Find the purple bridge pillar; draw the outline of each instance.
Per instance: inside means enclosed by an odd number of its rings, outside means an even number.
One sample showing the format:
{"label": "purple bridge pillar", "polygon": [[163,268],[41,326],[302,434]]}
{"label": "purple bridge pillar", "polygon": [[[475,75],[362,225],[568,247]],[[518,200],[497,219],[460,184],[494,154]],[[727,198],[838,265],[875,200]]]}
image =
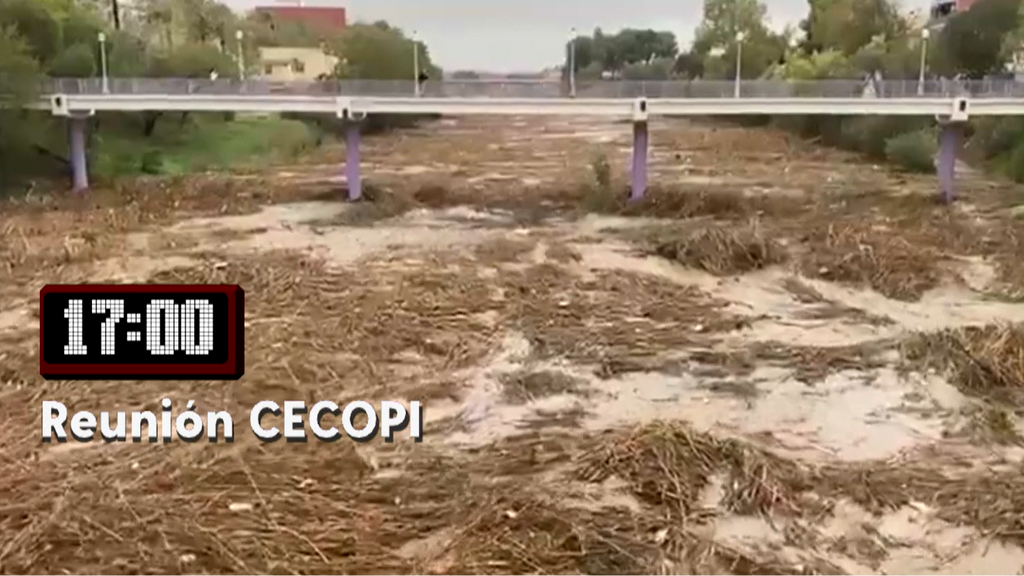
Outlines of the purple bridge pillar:
{"label": "purple bridge pillar", "polygon": [[360,200],[362,196],[361,167],[361,154],[360,150],[361,140],[361,134],[360,123],[353,121],[345,121],[346,145],[345,173],[349,201],[355,201]]}
{"label": "purple bridge pillar", "polygon": [[949,122],[941,122],[940,127],[937,173],[941,195],[943,202],[950,205],[955,199],[955,175],[956,157],[960,144],[960,128],[957,123]]}
{"label": "purple bridge pillar", "polygon": [[649,134],[647,120],[633,122],[633,148],[632,157],[630,201],[635,201],[643,198],[647,188],[648,172],[648,158]]}
{"label": "purple bridge pillar", "polygon": [[86,147],[86,134],[87,118],[80,116],[70,116],[69,121],[69,157],[72,173],[72,192],[77,193],[83,193],[89,188],[88,177]]}

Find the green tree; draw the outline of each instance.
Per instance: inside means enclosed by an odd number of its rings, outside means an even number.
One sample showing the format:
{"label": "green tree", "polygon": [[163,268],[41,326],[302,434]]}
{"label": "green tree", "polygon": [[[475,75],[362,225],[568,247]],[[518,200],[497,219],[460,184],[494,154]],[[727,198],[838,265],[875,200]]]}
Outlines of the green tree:
{"label": "green tree", "polygon": [[48,69],[49,74],[54,77],[87,78],[95,75],[97,71],[95,50],[91,44],[79,43],[68,47],[51,62]]}
{"label": "green tree", "polygon": [[679,54],[675,61],[673,72],[690,80],[704,76],[704,58],[700,55],[689,51]]}
{"label": "green tree", "polygon": [[849,56],[855,53],[878,37],[889,39],[899,37],[907,32],[909,25],[890,0],[809,0],[810,13],[802,25],[806,36],[804,43],[806,51],[838,50]]}
{"label": "green tree", "polygon": [[574,67],[576,72],[589,67],[596,61],[601,60],[601,55],[593,37],[584,35],[578,37],[573,41],[574,57]]}
{"label": "green tree", "polygon": [[[405,80],[414,78],[413,41],[396,28],[384,28],[378,25],[355,24],[345,29],[340,36],[333,41],[330,50],[342,60],[335,72],[335,77],[382,80]],[[428,48],[420,41],[419,46],[419,67],[435,78],[440,77],[440,70],[432,64]]]}
{"label": "green tree", "polygon": [[649,63],[644,62],[627,65],[623,71],[622,77],[627,80],[650,81],[668,80],[672,73],[675,61],[671,58],[659,58],[653,60]]}
{"label": "green tree", "polygon": [[[923,46],[920,35],[904,35],[888,40],[877,38],[850,57],[850,61],[859,73],[872,72],[878,70],[883,72],[885,78],[892,79],[916,79],[920,71],[920,59]],[[931,50],[928,54],[930,62],[935,60],[935,50]]]}
{"label": "green tree", "polygon": [[43,9],[53,17],[59,21],[63,21],[69,18],[70,16],[79,12],[85,8],[74,0],[35,0],[34,4]]}
{"label": "green tree", "polygon": [[[18,32],[14,26],[0,26],[0,90],[16,104],[29,102],[36,97],[36,89],[40,75],[38,64],[32,56],[31,46]],[[25,175],[33,159],[31,143],[34,139],[35,131],[31,117],[16,108],[9,106],[0,108],[0,188],[5,188],[12,185]]]}
{"label": "green tree", "polygon": [[[744,38],[740,55],[741,77],[747,79],[756,79],[767,73],[782,60],[786,50],[786,42],[784,38],[762,28]],[[704,55],[702,66],[706,76],[713,79],[734,78],[736,74],[737,52],[739,48],[734,40],[730,45],[726,46],[724,52],[720,56],[710,52]]]}
{"label": "green tree", "polygon": [[6,26],[14,29],[27,45],[30,55],[40,62],[45,64],[51,60],[61,51],[63,46],[60,22],[47,10],[46,5],[35,0],[0,0],[0,26]]}
{"label": "green tree", "polygon": [[247,38],[252,37],[256,46],[282,46],[305,47],[317,47],[326,40],[330,41],[333,39],[325,39],[299,22],[277,20],[270,13],[253,11],[247,15],[244,21],[240,24],[246,32]]}
{"label": "green tree", "polygon": [[765,5],[755,0],[704,0],[703,18],[696,31],[693,46],[693,52],[705,55],[715,48],[725,49],[734,46],[738,32],[742,32],[751,38],[771,35],[764,22],[767,12]]}
{"label": "green tree", "polygon": [[793,54],[786,60],[785,64],[779,67],[776,72],[778,76],[789,79],[810,81],[837,78],[849,78],[856,75],[856,71],[849,59],[840,50],[827,50],[810,54]]}
{"label": "green tree", "polygon": [[[613,35],[607,35],[598,27],[591,36],[582,35],[576,38],[573,44],[574,50],[574,67],[579,77],[600,77],[602,71],[623,72],[627,66],[632,67],[630,75],[647,75],[656,69],[646,69],[639,65],[646,65],[660,59],[674,59],[679,52],[676,37],[672,32],[649,29],[624,29]],[[662,72],[654,71],[655,76],[660,76]]]}
{"label": "green tree", "polygon": [[646,62],[656,58],[674,58],[678,53],[678,47],[675,36],[672,32],[659,32],[652,29],[627,29],[620,30],[611,43],[611,47],[619,52],[618,59],[625,65]]}
{"label": "green tree", "polygon": [[144,34],[161,38],[165,48],[173,49],[175,38],[173,31],[174,19],[174,6],[170,0],[142,0],[139,5],[143,24],[145,29]]}
{"label": "green tree", "polygon": [[65,48],[78,44],[87,44],[95,46],[98,40],[98,34],[106,28],[105,24],[101,18],[92,12],[76,6],[59,20],[62,30],[62,41]]}
{"label": "green tree", "polygon": [[[765,24],[766,7],[756,0],[704,0],[704,17],[697,29],[692,49],[693,55],[701,57],[704,74],[711,78],[735,78],[738,46],[737,35],[743,33],[740,74],[745,78],[757,78],[769,71],[782,57],[786,49],[787,41],[784,36],[771,31]],[[717,51],[725,52],[718,56]]]}
{"label": "green tree", "polygon": [[226,44],[226,31],[234,26],[235,17],[227,6],[213,0],[176,0],[179,4],[179,10],[184,16],[184,22],[188,42],[205,43],[215,39]]}
{"label": "green tree", "polygon": [[1020,22],[1020,0],[980,0],[967,11],[953,16],[946,25],[939,36],[937,66],[940,72],[951,74],[961,73],[974,78],[1002,70],[1007,61],[1006,40],[1013,36]]}
{"label": "green tree", "polygon": [[108,73],[114,77],[142,77],[150,75],[151,63],[151,48],[144,40],[123,31],[108,33],[107,46]]}
{"label": "green tree", "polygon": [[176,48],[165,55],[159,56],[153,59],[148,72],[150,76],[165,77],[196,78],[207,78],[212,71],[216,71],[219,75],[230,76],[235,69],[235,63],[229,55],[222,52],[213,46],[204,44],[187,44]]}

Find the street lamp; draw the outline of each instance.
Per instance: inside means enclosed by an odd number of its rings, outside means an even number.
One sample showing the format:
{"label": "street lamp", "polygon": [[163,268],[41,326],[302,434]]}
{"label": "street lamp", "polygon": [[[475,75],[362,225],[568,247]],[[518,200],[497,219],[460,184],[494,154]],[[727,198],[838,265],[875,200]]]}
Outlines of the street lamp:
{"label": "street lamp", "polygon": [[569,41],[568,62],[568,74],[570,97],[575,99],[576,95],[575,69],[576,61],[575,55],[576,49],[577,31],[573,26],[570,31]]}
{"label": "street lamp", "polygon": [[742,31],[737,32],[735,39],[737,47],[736,58],[736,68],[734,84],[734,98],[740,98],[741,94],[741,72],[742,52],[743,42],[745,39],[745,33]]}
{"label": "street lamp", "polygon": [[237,56],[236,61],[238,69],[238,77],[240,81],[245,81],[245,69],[243,41],[244,37],[244,31],[240,29],[236,31],[235,36],[237,43]]}
{"label": "street lamp", "polygon": [[922,45],[918,86],[917,93],[919,97],[924,95],[925,74],[926,68],[928,43],[930,36],[930,30],[927,28],[923,28],[921,32]]}
{"label": "street lamp", "polygon": [[419,97],[421,94],[419,60],[419,45],[418,34],[414,29],[411,33],[413,44],[414,92],[415,96]]}
{"label": "street lamp", "polygon": [[103,94],[109,94],[109,86],[107,66],[106,47],[106,36],[104,32],[99,32],[97,38],[99,43],[100,49],[102,88]]}

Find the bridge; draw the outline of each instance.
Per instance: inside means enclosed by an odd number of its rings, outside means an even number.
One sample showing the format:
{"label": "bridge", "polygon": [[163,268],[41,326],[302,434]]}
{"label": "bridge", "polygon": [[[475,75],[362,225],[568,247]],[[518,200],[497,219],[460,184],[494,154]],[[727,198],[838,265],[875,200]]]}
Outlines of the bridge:
{"label": "bridge", "polygon": [[588,115],[631,120],[633,124],[633,149],[631,173],[631,199],[640,199],[647,189],[648,121],[652,116],[840,115],[904,115],[936,117],[942,126],[937,167],[941,191],[948,202],[953,198],[955,156],[960,143],[959,127],[972,116],[1024,115],[1024,84],[1011,81],[886,81],[834,80],[798,82],[769,80],[747,81],[614,81],[578,82],[572,95],[561,81],[449,81],[431,82],[354,80],[311,82],[271,82],[259,80],[94,78],[50,80],[42,89],[43,97],[34,107],[70,119],[70,156],[75,191],[88,189],[85,143],[86,118],[98,111],[142,112],[147,111],[289,113],[332,114],[346,125],[346,176],[349,200],[361,199],[360,142],[359,122],[373,114],[456,115]]}

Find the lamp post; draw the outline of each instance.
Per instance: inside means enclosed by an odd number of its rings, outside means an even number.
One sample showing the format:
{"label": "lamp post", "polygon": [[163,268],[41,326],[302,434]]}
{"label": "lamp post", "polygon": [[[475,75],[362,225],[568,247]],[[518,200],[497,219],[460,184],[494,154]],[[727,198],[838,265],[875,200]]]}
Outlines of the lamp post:
{"label": "lamp post", "polygon": [[568,53],[568,76],[570,97],[575,99],[576,95],[575,68],[576,62],[576,47],[575,43],[577,39],[577,30],[573,27],[570,31]]}
{"label": "lamp post", "polygon": [[238,69],[238,77],[240,81],[245,81],[245,68],[243,44],[244,34],[243,30],[240,29],[236,31],[235,35],[237,43],[237,56],[236,60]]}
{"label": "lamp post", "polygon": [[101,70],[102,94],[109,94],[109,86],[107,66],[106,47],[106,36],[104,32],[99,32],[97,37],[100,49]]}
{"label": "lamp post", "polygon": [[745,33],[742,31],[738,31],[735,38],[737,47],[736,58],[736,70],[734,84],[734,98],[740,98],[741,94],[741,67],[743,42],[745,39]]}
{"label": "lamp post", "polygon": [[414,88],[414,95],[418,98],[421,94],[419,61],[419,51],[418,47],[419,43],[418,34],[415,30],[412,33],[413,48]]}
{"label": "lamp post", "polygon": [[919,76],[917,91],[918,96],[923,96],[924,94],[926,65],[927,61],[927,55],[928,43],[930,35],[930,30],[927,28],[923,28],[921,32],[922,43]]}

